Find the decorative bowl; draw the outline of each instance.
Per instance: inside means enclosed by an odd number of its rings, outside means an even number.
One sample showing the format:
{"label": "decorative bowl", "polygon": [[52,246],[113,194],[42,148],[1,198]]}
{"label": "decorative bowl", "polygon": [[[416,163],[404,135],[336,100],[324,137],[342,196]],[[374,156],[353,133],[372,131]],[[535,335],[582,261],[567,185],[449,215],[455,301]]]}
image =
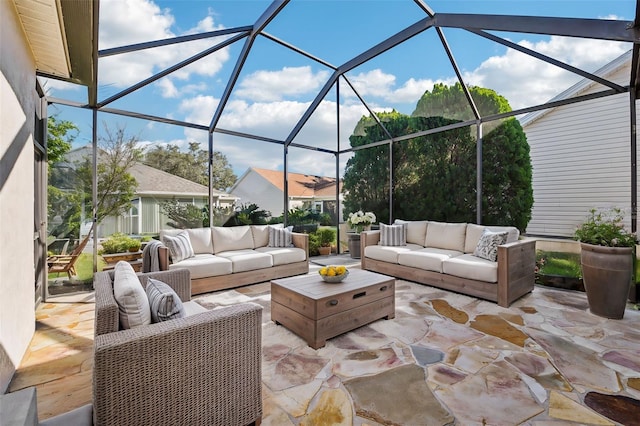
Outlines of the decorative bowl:
{"label": "decorative bowl", "polygon": [[[338,283],[345,279],[349,274],[349,271],[345,269],[347,268],[342,267],[340,268],[344,268],[344,273],[343,273],[339,275],[329,275],[320,273],[320,275],[323,280],[324,281],[328,283]],[[335,266],[334,266],[329,266],[327,267],[321,269],[336,268]]]}

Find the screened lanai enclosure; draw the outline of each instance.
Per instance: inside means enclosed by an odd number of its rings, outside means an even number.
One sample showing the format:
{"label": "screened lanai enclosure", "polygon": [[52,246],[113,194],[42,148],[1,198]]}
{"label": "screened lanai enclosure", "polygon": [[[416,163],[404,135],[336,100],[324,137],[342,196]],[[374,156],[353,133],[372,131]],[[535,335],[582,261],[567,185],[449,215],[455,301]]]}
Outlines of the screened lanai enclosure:
{"label": "screened lanai enclosure", "polygon": [[[84,230],[100,238],[115,231],[141,235],[157,233],[168,221],[162,202],[173,200],[212,212],[226,207],[233,210],[252,204],[287,223],[296,206],[327,214],[341,236],[348,213],[360,210],[374,212],[380,222],[390,223],[395,219],[424,219],[518,226],[525,233],[530,222],[556,221],[559,226],[539,227],[531,234],[561,235],[595,206],[619,205],[629,213],[626,220],[635,232],[637,227],[636,106],[639,55],[638,2],[626,2],[628,16],[588,17],[575,1],[571,13],[559,17],[552,2],[537,4],[538,16],[527,12],[526,2],[512,2],[512,10],[498,9],[499,2],[482,2],[480,14],[470,2],[406,0],[401,1],[141,2],[135,10],[130,2],[104,1],[86,2],[62,1],[62,21],[71,45],[86,59],[72,64],[73,75],[42,72],[50,116],[77,124],[73,151],[82,146],[89,155],[93,180],[91,201],[82,213]],[[120,131],[147,153],[159,147],[198,152],[208,161],[208,178],[195,185],[160,174],[132,192],[129,210],[92,228],[100,193],[99,162],[109,133]],[[535,123],[582,104],[590,112],[597,104],[617,113],[595,129],[581,128],[568,134],[587,133],[572,145],[579,152],[568,152],[563,139],[540,130],[531,141],[520,123]],[[202,8],[200,19],[182,17],[180,9]],[[219,180],[220,164],[234,172],[232,182]],[[582,107],[560,120],[569,129]],[[49,221],[60,222],[60,214],[49,212]],[[217,225],[215,214],[209,214],[209,225]],[[577,158],[582,165],[562,165]],[[606,123],[615,123],[615,132],[606,129]],[[614,178],[601,178],[612,170]],[[599,196],[589,186],[598,185]]]}

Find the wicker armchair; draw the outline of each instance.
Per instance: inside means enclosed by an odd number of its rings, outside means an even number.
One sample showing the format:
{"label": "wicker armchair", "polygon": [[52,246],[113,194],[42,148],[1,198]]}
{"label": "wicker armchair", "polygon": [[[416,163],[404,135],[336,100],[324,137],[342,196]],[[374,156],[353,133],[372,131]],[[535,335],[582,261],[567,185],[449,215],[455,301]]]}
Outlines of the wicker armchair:
{"label": "wicker armchair", "polygon": [[[96,306],[93,387],[94,421],[96,425],[238,425],[259,424],[262,414],[261,384],[261,307],[254,304],[242,304],[209,311],[182,318],[120,331],[118,308],[113,295],[113,271],[96,273],[94,280]],[[170,285],[184,302],[190,300],[191,289],[189,272],[185,269],[138,274],[144,287],[151,276]]]}

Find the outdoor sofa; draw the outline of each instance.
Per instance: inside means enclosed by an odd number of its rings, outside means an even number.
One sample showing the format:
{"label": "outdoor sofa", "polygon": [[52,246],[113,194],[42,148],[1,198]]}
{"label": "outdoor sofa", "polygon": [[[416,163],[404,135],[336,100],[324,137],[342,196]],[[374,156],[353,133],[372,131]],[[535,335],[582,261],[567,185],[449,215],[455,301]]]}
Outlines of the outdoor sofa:
{"label": "outdoor sofa", "polygon": [[[210,425],[241,426],[259,422],[262,416],[261,379],[261,339],[262,307],[253,303],[245,303],[209,310],[191,300],[191,288],[189,271],[184,269],[151,273],[137,273],[125,262],[119,262],[115,270],[96,273],[94,278],[95,296],[95,326],[93,380],[93,416],[95,425]],[[167,284],[181,300],[180,315],[176,315],[175,300],[171,298],[170,318],[148,324],[148,315],[168,308],[167,298],[162,298],[160,303],[154,303],[149,295],[149,306],[141,303],[149,293],[148,285],[153,277],[152,286],[159,286],[158,281]],[[123,268],[126,280],[123,284]],[[114,284],[116,275],[120,281]],[[125,284],[131,286],[122,290]]]}
{"label": "outdoor sofa", "polygon": [[[392,226],[381,224],[381,230],[361,232],[361,268],[368,270],[492,301],[503,307],[508,307],[512,302],[533,290],[535,262],[535,240],[519,240],[519,230],[514,227],[500,227],[461,223],[449,223],[430,221],[398,221]],[[381,232],[391,236],[382,243]],[[402,228],[404,239],[400,236],[398,227]],[[493,242],[493,247],[486,247],[486,242]],[[391,242],[393,234],[397,237],[395,242]]]}
{"label": "outdoor sofa", "polygon": [[161,230],[160,239],[165,246],[158,249],[160,270],[185,268],[191,272],[192,294],[198,294],[252,284],[295,275],[309,273],[308,234],[291,232],[290,228],[268,225],[246,225],[244,226]]}

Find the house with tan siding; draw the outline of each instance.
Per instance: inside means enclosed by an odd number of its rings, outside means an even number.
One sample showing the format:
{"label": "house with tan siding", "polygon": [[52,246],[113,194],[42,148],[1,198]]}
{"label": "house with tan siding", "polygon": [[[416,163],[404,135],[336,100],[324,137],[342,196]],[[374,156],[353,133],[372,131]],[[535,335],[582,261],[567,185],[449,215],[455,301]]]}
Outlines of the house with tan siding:
{"label": "house with tan siding", "polygon": [[[557,107],[531,113],[520,119],[529,144],[533,173],[534,202],[531,219],[526,230],[528,235],[570,237],[592,208],[621,207],[626,213],[626,223],[630,228],[631,218],[631,175],[629,109],[629,94],[625,93]],[[631,64],[630,50],[594,73],[623,86],[628,86]],[[598,92],[608,89],[601,84],[585,79],[574,85],[552,100],[559,100]]]}

